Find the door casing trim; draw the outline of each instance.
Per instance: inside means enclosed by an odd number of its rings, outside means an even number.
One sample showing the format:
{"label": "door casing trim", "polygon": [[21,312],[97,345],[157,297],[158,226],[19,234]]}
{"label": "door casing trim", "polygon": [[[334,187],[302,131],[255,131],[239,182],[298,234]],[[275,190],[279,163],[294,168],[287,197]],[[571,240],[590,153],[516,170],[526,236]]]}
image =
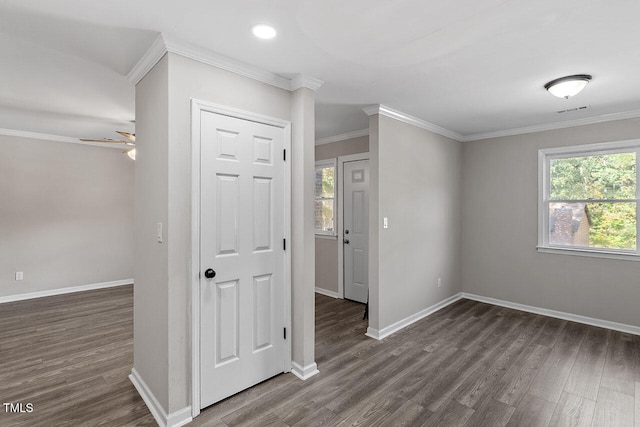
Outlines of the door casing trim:
{"label": "door casing trim", "polygon": [[[196,99],[191,97],[191,243],[190,288],[191,296],[190,301],[191,329],[190,333],[191,345],[191,409],[193,419],[200,414],[201,397],[200,366],[200,298],[199,285],[201,268],[200,263],[200,167],[201,153],[200,128],[201,124],[200,113],[204,111],[281,128],[284,134],[284,149],[291,153],[291,122],[276,118]],[[284,237],[289,242],[284,257],[284,318],[286,330],[291,331],[291,254],[290,250],[291,242],[291,154],[284,163],[284,208],[285,212]],[[290,372],[292,360],[291,353],[291,337],[285,342],[284,361],[284,372]],[[288,337],[293,336],[289,332]]]}

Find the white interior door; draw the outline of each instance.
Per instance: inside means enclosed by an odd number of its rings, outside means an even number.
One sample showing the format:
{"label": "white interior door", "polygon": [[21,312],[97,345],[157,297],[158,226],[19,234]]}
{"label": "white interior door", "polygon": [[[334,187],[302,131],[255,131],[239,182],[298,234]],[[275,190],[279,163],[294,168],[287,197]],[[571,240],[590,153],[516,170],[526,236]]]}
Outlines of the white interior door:
{"label": "white interior door", "polygon": [[200,226],[200,375],[201,387],[200,406],[203,408],[275,375],[285,371],[285,273],[285,251],[283,244],[285,222],[284,175],[285,169],[283,157],[284,129],[202,110],[200,125],[201,167]]}
{"label": "white interior door", "polygon": [[344,273],[344,297],[356,301],[366,303],[368,296],[368,246],[369,242],[368,235],[369,213],[369,160],[359,160],[344,163],[343,183],[344,219],[343,235]]}

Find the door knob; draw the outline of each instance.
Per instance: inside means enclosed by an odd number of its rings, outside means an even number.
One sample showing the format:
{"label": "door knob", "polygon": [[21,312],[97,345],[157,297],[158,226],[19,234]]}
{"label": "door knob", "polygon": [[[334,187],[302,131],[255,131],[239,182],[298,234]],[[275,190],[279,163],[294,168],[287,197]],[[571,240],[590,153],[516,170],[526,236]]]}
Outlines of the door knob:
{"label": "door knob", "polygon": [[204,273],[205,277],[209,279],[211,279],[215,277],[216,276],[216,272],[213,269],[209,268]]}
{"label": "door knob", "polygon": [[342,241],[346,244],[349,244],[351,242],[347,239],[345,239]]}

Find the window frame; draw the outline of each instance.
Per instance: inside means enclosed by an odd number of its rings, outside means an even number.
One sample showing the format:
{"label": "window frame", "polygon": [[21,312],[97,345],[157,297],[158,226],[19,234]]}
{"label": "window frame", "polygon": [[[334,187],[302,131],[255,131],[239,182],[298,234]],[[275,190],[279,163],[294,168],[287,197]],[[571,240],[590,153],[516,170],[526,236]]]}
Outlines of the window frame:
{"label": "window frame", "polygon": [[[640,139],[579,145],[544,149],[538,150],[538,243],[537,252],[605,258],[640,261],[640,178]],[[549,203],[555,202],[550,199],[550,160],[557,159],[621,153],[636,152],[636,190],[635,199],[627,199],[636,203],[636,250],[559,245],[549,244]],[[622,199],[609,199],[617,200],[622,203]]]}
{"label": "window frame", "polygon": [[328,231],[320,230],[315,228],[315,220],[314,223],[314,232],[317,237],[333,238],[337,238],[337,233],[338,193],[338,185],[337,162],[337,158],[331,158],[329,159],[319,160],[315,162],[314,173],[314,185],[315,183],[315,171],[319,168],[325,168],[332,167],[334,171],[334,189],[333,198],[320,197],[314,196],[314,219],[315,217],[315,201],[320,200],[333,200],[333,231]]}

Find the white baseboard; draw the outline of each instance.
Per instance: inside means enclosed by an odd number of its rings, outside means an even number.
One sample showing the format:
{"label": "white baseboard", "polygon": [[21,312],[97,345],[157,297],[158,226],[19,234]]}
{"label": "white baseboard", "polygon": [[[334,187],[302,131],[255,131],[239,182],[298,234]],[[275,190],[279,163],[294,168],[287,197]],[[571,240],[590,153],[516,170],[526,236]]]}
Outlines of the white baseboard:
{"label": "white baseboard", "polygon": [[133,367],[129,378],[132,383],[140,395],[160,427],[178,427],[183,426],[192,421],[191,410],[190,406],[181,409],[168,415],[146,384],[142,379],[136,369]]}
{"label": "white baseboard", "polygon": [[133,284],[134,280],[132,279],[125,279],[114,281],[106,282],[70,287],[34,292],[13,295],[5,296],[0,296],[0,303],[12,302],[37,298],[52,296],[85,291],[108,288],[125,285]]}
{"label": "white baseboard", "polygon": [[473,300],[499,306],[561,319],[589,325],[636,335],[640,335],[640,327],[604,320],[563,312],[548,309],[511,302],[467,293],[462,293],[462,298]]}
{"label": "white baseboard", "polygon": [[319,371],[315,362],[304,367],[303,367],[295,362],[292,362],[292,367],[291,372],[301,380],[305,380],[319,373]]}
{"label": "white baseboard", "polygon": [[462,293],[458,293],[425,309],[418,312],[390,325],[379,330],[369,327],[367,329],[366,336],[373,338],[377,340],[381,340],[390,335],[417,321],[422,319],[439,310],[461,299],[462,297]]}
{"label": "white baseboard", "polygon": [[317,287],[315,288],[315,292],[329,297],[340,299],[342,297],[336,292]]}

